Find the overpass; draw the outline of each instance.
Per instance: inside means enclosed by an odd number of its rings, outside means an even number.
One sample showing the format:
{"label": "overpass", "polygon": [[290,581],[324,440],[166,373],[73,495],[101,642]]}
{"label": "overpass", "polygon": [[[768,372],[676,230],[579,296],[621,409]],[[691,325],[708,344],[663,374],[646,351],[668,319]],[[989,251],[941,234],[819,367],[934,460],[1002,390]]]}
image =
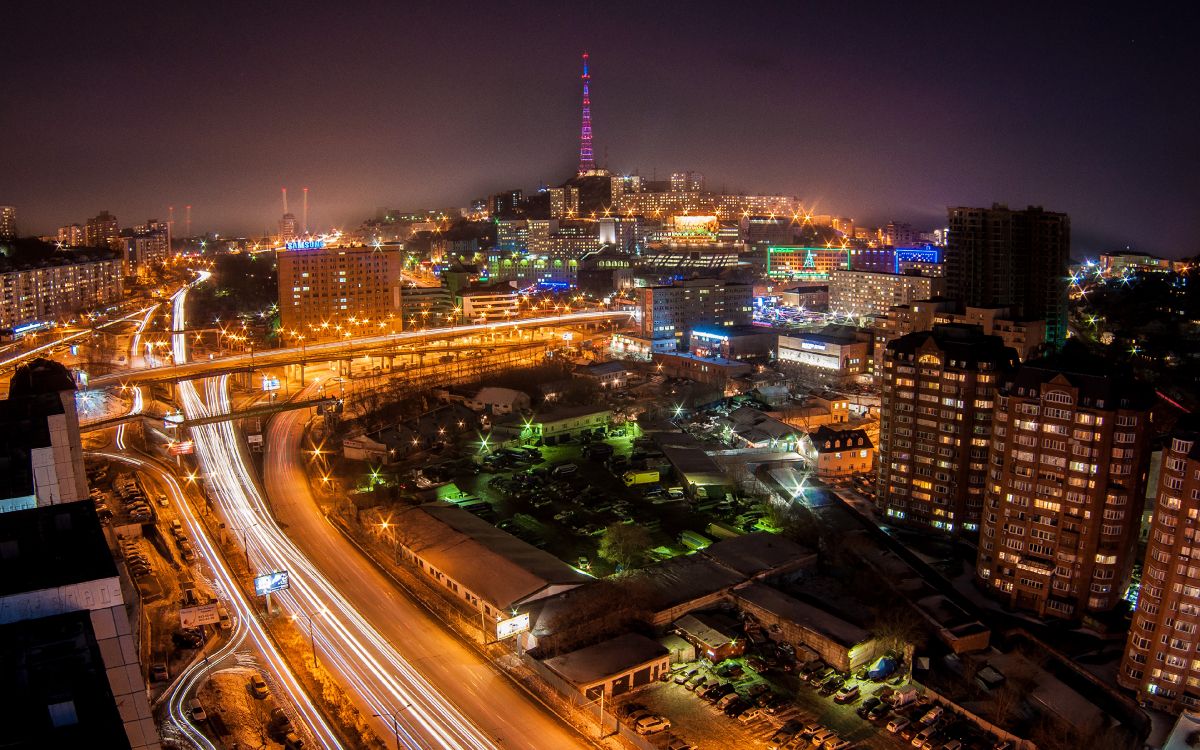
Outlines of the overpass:
{"label": "overpass", "polygon": [[[336,360],[345,360],[372,354],[423,354],[417,350],[435,342],[448,341],[465,336],[509,333],[515,331],[606,324],[625,324],[633,314],[626,311],[591,311],[556,315],[360,337],[247,353],[150,369],[128,370],[92,377],[89,382],[91,389],[139,383],[172,382],[264,368]],[[491,348],[495,345],[482,343],[475,348]],[[405,346],[413,349],[405,352]]]}
{"label": "overpass", "polygon": [[80,424],[80,432],[84,433],[108,429],[143,418],[170,423],[178,428],[188,428],[235,419],[248,418],[271,415],[294,409],[302,409],[337,403],[340,399],[333,397],[316,398],[291,401],[281,401],[273,403],[253,406],[240,410],[193,419],[170,419],[171,415],[157,415],[145,413],[129,414]]}
{"label": "overpass", "polygon": [[152,307],[146,307],[125,316],[91,327],[84,328],[75,332],[67,333],[55,340],[0,361],[0,373],[13,370],[28,360],[44,355],[78,340],[95,332],[111,326],[136,320],[152,309]]}

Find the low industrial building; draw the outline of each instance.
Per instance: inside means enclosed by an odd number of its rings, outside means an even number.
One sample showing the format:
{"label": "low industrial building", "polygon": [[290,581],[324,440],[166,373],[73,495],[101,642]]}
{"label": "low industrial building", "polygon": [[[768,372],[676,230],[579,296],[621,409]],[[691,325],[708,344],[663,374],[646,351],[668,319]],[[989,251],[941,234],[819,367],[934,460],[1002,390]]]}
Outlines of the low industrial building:
{"label": "low industrial building", "polygon": [[602,692],[606,698],[622,695],[655,682],[670,669],[671,652],[661,643],[640,634],[627,633],[611,639],[565,654],[545,660],[543,664],[589,699],[598,699]]}
{"label": "low industrial building", "polygon": [[635,373],[629,367],[626,362],[616,361],[609,361],[588,365],[575,371],[575,375],[594,382],[603,389],[618,389],[626,386]]}
{"label": "low industrial building", "polygon": [[792,334],[781,334],[778,338],[777,359],[781,365],[792,367],[804,373],[834,384],[846,384],[867,373],[871,364],[870,356],[871,346],[869,338],[858,334],[852,328],[845,326],[828,326],[820,332],[799,332]]}
{"label": "low industrial building", "polygon": [[740,447],[761,449],[766,448],[781,451],[795,451],[803,435],[796,428],[751,406],[741,406],[720,420],[726,440]]}
{"label": "low industrial building", "polygon": [[848,672],[870,663],[883,653],[882,648],[869,632],[828,611],[797,599],[768,585],[755,583],[734,590],[733,599],[742,611],[754,617],[771,635],[774,640],[790,643],[796,647],[802,646],[814,652],[827,664],[840,671]]}
{"label": "low industrial building", "polygon": [[746,641],[733,627],[731,623],[726,623],[711,615],[699,613],[683,616],[674,622],[673,629],[680,636],[694,645],[698,653],[714,664],[742,655],[745,651]]}
{"label": "low industrial building", "polygon": [[540,408],[528,417],[511,417],[503,422],[494,425],[494,431],[505,440],[518,440],[523,443],[542,443],[550,445],[578,437],[584,433],[594,434],[606,430],[612,417],[611,410],[589,405],[574,406],[553,406],[549,408]]}
{"label": "low industrial building", "polygon": [[582,585],[592,579],[552,555],[529,544],[462,509],[438,504],[427,504],[403,510],[388,527],[395,533],[398,553],[461,601],[482,614],[486,622],[499,623],[512,617],[524,606]]}
{"label": "low industrial building", "polygon": [[497,387],[483,387],[475,395],[464,402],[467,407],[478,412],[488,411],[492,414],[498,416],[505,415],[529,409],[531,404],[529,396],[523,392],[513,389]]}

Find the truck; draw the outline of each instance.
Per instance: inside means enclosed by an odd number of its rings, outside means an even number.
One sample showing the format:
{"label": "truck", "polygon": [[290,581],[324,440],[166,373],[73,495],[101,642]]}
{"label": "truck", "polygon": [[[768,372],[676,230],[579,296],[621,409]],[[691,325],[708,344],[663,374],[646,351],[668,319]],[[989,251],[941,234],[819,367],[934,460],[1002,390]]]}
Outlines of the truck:
{"label": "truck", "polygon": [[917,689],[912,686],[904,690],[897,691],[890,696],[890,701],[894,709],[898,709],[911,704],[915,702],[919,695]]}
{"label": "truck", "polygon": [[689,530],[686,530],[680,534],[680,542],[690,549],[695,550],[706,548],[712,544],[712,540],[697,532]]}
{"label": "truck", "polygon": [[629,486],[658,482],[660,478],[660,472],[656,469],[651,470],[631,470],[624,472],[623,477],[624,485]]}

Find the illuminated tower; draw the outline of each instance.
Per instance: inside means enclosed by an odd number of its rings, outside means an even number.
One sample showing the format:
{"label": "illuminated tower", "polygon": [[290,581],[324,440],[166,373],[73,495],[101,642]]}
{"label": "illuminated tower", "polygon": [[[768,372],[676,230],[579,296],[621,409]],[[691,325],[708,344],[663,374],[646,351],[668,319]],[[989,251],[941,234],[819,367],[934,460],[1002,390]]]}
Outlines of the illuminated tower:
{"label": "illuminated tower", "polygon": [[590,113],[589,83],[590,77],[588,71],[588,54],[582,54],[583,63],[583,72],[582,76],[583,86],[580,144],[580,157],[578,173],[584,175],[595,171],[595,165],[592,146],[592,133]]}

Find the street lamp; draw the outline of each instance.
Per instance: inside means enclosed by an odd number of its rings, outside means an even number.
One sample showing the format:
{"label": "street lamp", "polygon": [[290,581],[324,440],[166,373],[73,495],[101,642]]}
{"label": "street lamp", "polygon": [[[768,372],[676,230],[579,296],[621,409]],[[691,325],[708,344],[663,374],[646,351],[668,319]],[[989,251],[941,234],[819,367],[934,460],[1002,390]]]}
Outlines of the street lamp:
{"label": "street lamp", "polygon": [[295,621],[298,616],[304,616],[308,623],[311,651],[314,667],[315,668],[319,666],[315,646],[315,639],[313,618],[320,615],[327,614],[327,610],[323,609],[314,613],[310,613],[303,611],[293,615],[291,619]]}
{"label": "street lamp", "polygon": [[[396,715],[390,712],[380,712],[373,715],[376,718],[386,718],[390,720],[394,735],[396,750],[400,750],[399,729],[399,724]],[[402,711],[412,707],[411,702],[401,707],[398,711]]]}

